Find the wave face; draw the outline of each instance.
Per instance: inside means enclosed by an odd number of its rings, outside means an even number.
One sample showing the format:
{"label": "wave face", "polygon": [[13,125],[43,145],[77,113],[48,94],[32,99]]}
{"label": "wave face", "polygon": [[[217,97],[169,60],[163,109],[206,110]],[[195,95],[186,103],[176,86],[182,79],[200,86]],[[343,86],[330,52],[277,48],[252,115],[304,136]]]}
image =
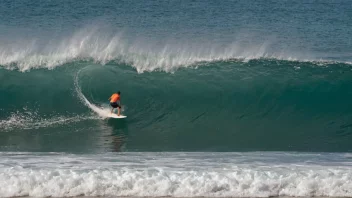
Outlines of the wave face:
{"label": "wave face", "polygon": [[134,197],[249,197],[298,196],[351,197],[351,156],[347,154],[308,154],[286,153],[155,153],[136,153],[92,155],[71,155],[56,153],[1,153],[0,180],[1,178],[0,197],[16,197],[20,196],[43,197],[103,196]]}
{"label": "wave face", "polygon": [[[88,61],[78,61],[67,63],[53,70],[41,69],[23,73],[16,70],[0,70],[2,82],[0,88],[2,95],[0,126],[5,133],[0,133],[3,138],[2,149],[6,150],[37,151],[43,150],[56,151],[84,151],[117,150],[142,151],[240,151],[263,150],[288,151],[351,151],[352,118],[351,65],[339,62],[319,62],[293,61],[261,58],[245,61],[232,59],[220,61],[202,62],[176,70],[171,73],[159,71],[140,73],[133,66],[113,61],[107,63],[103,66],[99,63]],[[125,120],[121,121],[103,119],[109,111],[107,98],[116,90],[122,91],[123,113],[129,117]],[[27,143],[12,136],[27,134]],[[77,145],[74,140],[81,138],[86,144]],[[60,138],[64,139],[66,145],[61,144]],[[67,140],[68,135],[74,139]]]}

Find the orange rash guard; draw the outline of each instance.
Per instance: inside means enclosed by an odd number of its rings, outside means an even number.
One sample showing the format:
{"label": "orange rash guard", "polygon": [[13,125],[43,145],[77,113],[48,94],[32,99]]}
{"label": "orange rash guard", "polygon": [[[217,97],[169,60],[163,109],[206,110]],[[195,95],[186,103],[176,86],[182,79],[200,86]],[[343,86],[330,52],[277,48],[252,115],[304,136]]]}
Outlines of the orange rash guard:
{"label": "orange rash guard", "polygon": [[110,103],[112,103],[116,102],[120,100],[120,96],[119,95],[115,93],[115,95],[114,93],[111,97]]}

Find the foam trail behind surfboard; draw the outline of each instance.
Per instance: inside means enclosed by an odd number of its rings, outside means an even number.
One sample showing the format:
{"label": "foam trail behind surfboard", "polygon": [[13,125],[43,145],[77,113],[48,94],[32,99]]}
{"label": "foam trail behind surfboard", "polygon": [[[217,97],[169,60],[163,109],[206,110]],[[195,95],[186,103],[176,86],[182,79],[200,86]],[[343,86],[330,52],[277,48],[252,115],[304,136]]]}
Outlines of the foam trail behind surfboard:
{"label": "foam trail behind surfboard", "polygon": [[87,106],[93,111],[99,115],[99,116],[104,118],[109,117],[110,113],[110,110],[106,108],[101,108],[89,102],[89,100],[84,96],[80,87],[78,83],[78,77],[81,70],[79,70],[76,75],[75,78],[74,82],[76,93],[77,91],[78,96],[83,103]]}

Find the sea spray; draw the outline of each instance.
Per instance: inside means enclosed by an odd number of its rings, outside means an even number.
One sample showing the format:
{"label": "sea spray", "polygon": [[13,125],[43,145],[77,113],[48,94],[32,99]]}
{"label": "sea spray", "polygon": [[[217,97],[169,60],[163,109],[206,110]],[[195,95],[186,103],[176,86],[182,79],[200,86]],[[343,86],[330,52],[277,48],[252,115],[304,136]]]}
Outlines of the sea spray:
{"label": "sea spray", "polygon": [[50,69],[76,61],[93,61],[103,65],[113,61],[119,63],[125,63],[131,65],[140,73],[147,71],[150,72],[158,70],[172,72],[179,68],[202,65],[198,63],[210,62],[225,61],[231,60],[246,61],[260,59],[267,59],[297,61],[303,61],[328,63],[334,61],[320,57],[288,51],[275,50],[271,48],[274,43],[264,41],[251,44],[244,44],[241,39],[232,41],[227,44],[205,43],[193,43],[191,42],[179,43],[173,41],[156,44],[152,41],[142,40],[137,38],[133,39],[126,37],[120,32],[107,34],[100,31],[98,27],[92,28],[84,28],[64,37],[59,37],[54,40],[44,40],[39,42],[40,38],[28,38],[25,42],[22,40],[18,41],[14,40],[11,44],[5,44],[0,46],[0,66],[9,69],[15,69],[21,71],[27,71],[33,69],[43,68]]}
{"label": "sea spray", "polygon": [[79,82],[78,82],[80,71],[83,69],[79,70],[75,76],[74,83],[75,89],[77,94],[79,98],[83,103],[84,104],[101,117],[104,118],[108,117],[110,110],[107,108],[105,108],[99,107],[93,104],[86,98],[82,92],[81,87],[80,89]]}

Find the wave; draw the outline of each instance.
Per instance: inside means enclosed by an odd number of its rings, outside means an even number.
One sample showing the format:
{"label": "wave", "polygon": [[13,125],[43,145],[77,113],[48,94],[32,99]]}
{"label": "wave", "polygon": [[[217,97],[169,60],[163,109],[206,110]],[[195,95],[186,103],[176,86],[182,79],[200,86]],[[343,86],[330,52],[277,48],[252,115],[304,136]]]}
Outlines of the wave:
{"label": "wave", "polygon": [[[34,109],[24,107],[20,110],[13,112],[7,117],[1,120],[0,121],[0,127],[5,131],[10,131],[16,129],[36,129],[49,127],[63,125],[69,125],[73,123],[88,120],[94,120],[107,118],[110,113],[111,109],[106,105],[97,105],[90,102],[82,92],[79,83],[79,76],[81,72],[84,68],[75,73],[74,79],[74,83],[75,95],[77,95],[78,99],[94,113],[92,114],[68,115],[57,115],[53,114],[49,115],[45,115],[41,114]],[[122,107],[122,112],[123,112],[126,107]]]}
{"label": "wave", "polygon": [[6,118],[0,120],[0,127],[5,131],[10,131],[16,129],[34,129],[45,128],[55,126],[65,125],[69,125],[76,122],[80,122],[86,120],[93,120],[106,118],[110,111],[109,107],[99,107],[95,105],[88,101],[88,99],[84,96],[78,83],[78,77],[80,73],[81,69],[76,74],[74,81],[74,85],[77,96],[82,102],[84,104],[92,110],[96,114],[88,115],[90,114],[72,115],[54,115],[56,114],[48,115],[43,115],[39,113],[34,109],[31,109],[27,107],[23,107],[20,111],[13,112]]}
{"label": "wave", "polygon": [[103,154],[99,155],[63,155],[59,153],[42,154],[22,153],[1,153],[2,158],[0,179],[1,183],[0,190],[0,197],[16,197],[20,196],[41,197],[109,196],[128,197],[264,197],[280,196],[305,197],[323,196],[328,197],[352,197],[351,173],[349,165],[350,160],[342,154],[306,154],[272,153],[136,153],[126,153],[122,155]]}
{"label": "wave", "polygon": [[[351,151],[352,128],[351,123],[351,66],[345,64],[333,63],[323,66],[310,62],[299,62],[259,59],[246,62],[231,60],[206,63],[197,69],[181,69],[174,73],[156,72],[138,74],[129,65],[110,63],[103,66],[89,62],[68,64],[51,71],[44,69],[24,73],[7,70],[0,70],[1,79],[0,90],[3,96],[0,106],[0,126],[9,132],[22,133],[24,129],[41,128],[37,131],[57,131],[68,134],[78,130],[87,133],[104,132],[106,126],[116,130],[115,132],[127,131],[138,135],[131,137],[143,142],[137,145],[129,144],[128,150],[163,151],[202,151],[206,150],[215,151],[276,150],[293,151]],[[123,104],[130,106],[124,113],[129,118],[118,124],[104,120],[109,111],[107,98],[116,90],[122,90]],[[25,112],[35,112],[36,116],[21,115],[25,106],[29,108]],[[144,139],[149,136],[162,138],[145,142]],[[196,136],[197,142],[192,141]],[[47,146],[55,151],[56,148]],[[92,118],[92,122],[85,121]],[[62,127],[66,123],[70,124]]]}
{"label": "wave", "polygon": [[[111,112],[111,108],[106,105],[104,106],[105,105],[98,106],[90,102],[85,96],[82,92],[82,91],[79,85],[79,78],[80,72],[85,68],[82,68],[77,72],[75,76],[74,83],[75,90],[79,98],[82,102],[82,103],[88,107],[94,112],[101,118],[107,118],[108,116]],[[125,106],[124,105],[121,109],[121,112],[124,112]]]}
{"label": "wave", "polygon": [[[186,44],[175,41],[162,44],[155,42],[138,39],[129,39],[121,33],[117,34],[104,34],[97,28],[80,30],[72,35],[56,40],[42,41],[38,38],[10,42],[6,41],[0,42],[0,64],[3,68],[24,71],[40,68],[52,69],[58,66],[78,61],[93,61],[103,65],[111,61],[128,64],[135,68],[139,73],[158,70],[169,72],[175,71],[177,68],[193,66],[200,63],[232,60],[245,61],[262,58],[267,59],[311,62],[320,64],[325,63],[329,64],[337,61],[307,55],[302,53],[295,53],[273,49],[275,45],[268,42],[249,44],[239,40],[229,44],[223,45],[208,43],[199,44],[190,42]],[[346,61],[340,61],[340,63],[351,64]]]}
{"label": "wave", "polygon": [[74,82],[74,86],[77,94],[79,98],[83,103],[84,104],[88,107],[94,112],[101,117],[104,118],[108,117],[109,113],[110,113],[110,109],[108,108],[99,107],[93,104],[86,98],[82,92],[82,91],[79,85],[79,76],[82,69],[80,70],[79,70],[75,76]]}
{"label": "wave", "polygon": [[[161,168],[152,168],[148,170],[133,170],[126,168],[120,171],[106,170],[94,170],[83,172],[77,170],[71,171],[57,169],[55,170],[25,170],[18,168],[12,169],[4,169],[5,174],[0,175],[3,182],[0,197],[16,197],[20,196],[41,197],[64,197],[87,196],[107,196],[130,197],[244,197],[300,196],[316,197],[314,196],[333,197],[348,197],[352,196],[351,187],[349,180],[352,176],[348,170],[337,170],[333,172],[326,170],[317,170],[293,171],[293,173],[281,173],[282,170],[261,171],[257,171],[245,168],[232,171],[214,171],[210,172],[202,171],[168,171]],[[11,183],[18,184],[12,187]]]}
{"label": "wave", "polygon": [[[147,143],[131,146],[130,149],[142,148],[147,151],[164,149],[173,151],[186,150],[196,151],[208,149],[212,151],[265,150],[326,151],[351,151],[350,141],[352,136],[351,117],[350,67],[345,65],[334,65],[334,67],[314,67],[309,63],[280,62],[264,60],[258,60],[242,64],[238,62],[219,62],[209,67],[181,70],[173,74],[155,72],[139,74],[123,66],[109,65],[102,67],[92,64],[86,64],[73,70],[71,66],[59,68],[54,71],[38,70],[24,74],[17,71],[1,70],[0,75],[4,75],[1,91],[4,95],[0,108],[1,126],[9,131],[20,131],[28,128],[32,129],[38,127],[43,131],[50,130],[57,130],[71,133],[73,129],[87,126],[87,122],[79,123],[88,119],[97,120],[104,119],[109,112],[107,99],[113,91],[121,90],[123,94],[123,104],[129,106],[125,113],[129,119],[125,120],[133,132],[155,137],[161,136],[168,141],[153,140],[149,143],[156,146],[151,148]],[[107,123],[93,120],[88,131],[105,131],[100,126]],[[28,112],[35,112],[35,116],[22,115],[24,105],[28,107]],[[196,144],[188,138],[201,137]],[[175,134],[184,138],[174,139]],[[262,141],[257,141],[258,135]],[[64,125],[69,127],[56,127]]]}

